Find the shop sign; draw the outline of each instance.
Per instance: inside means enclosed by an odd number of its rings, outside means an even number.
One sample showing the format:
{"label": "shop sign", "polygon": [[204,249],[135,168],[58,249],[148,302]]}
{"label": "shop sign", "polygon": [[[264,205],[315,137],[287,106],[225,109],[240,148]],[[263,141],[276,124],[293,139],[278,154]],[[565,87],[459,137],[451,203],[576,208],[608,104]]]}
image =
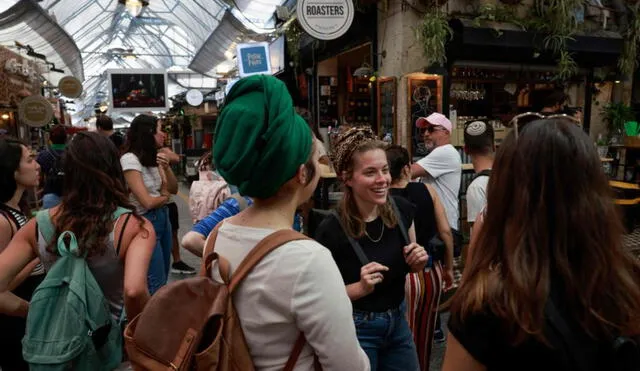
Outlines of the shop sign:
{"label": "shop sign", "polygon": [[316,38],[322,40],[331,40],[336,39],[345,34],[352,24],[354,15],[354,6],[352,0],[299,0],[297,4],[297,17],[300,24],[307,33]]}
{"label": "shop sign", "polygon": [[65,76],[59,80],[58,87],[59,90],[62,95],[69,98],[75,98],[79,97],[82,93],[83,89],[82,84],[79,79],[72,76]]}
{"label": "shop sign", "polygon": [[52,120],[53,116],[53,109],[51,103],[45,98],[41,96],[30,96],[23,99],[20,103],[18,109],[20,120],[27,125],[34,127],[40,127],[44,126]]}
{"label": "shop sign", "polygon": [[239,75],[242,77],[258,74],[271,74],[271,70],[269,52],[269,44],[265,42],[261,42],[259,43],[246,43],[237,45],[237,56],[239,56]]}

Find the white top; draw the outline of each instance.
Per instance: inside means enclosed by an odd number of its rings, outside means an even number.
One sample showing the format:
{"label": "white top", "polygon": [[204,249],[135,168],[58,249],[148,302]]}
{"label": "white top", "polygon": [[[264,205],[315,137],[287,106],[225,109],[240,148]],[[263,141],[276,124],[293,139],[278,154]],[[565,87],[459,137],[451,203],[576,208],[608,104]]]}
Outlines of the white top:
{"label": "white top", "polygon": [[479,176],[472,181],[467,190],[466,196],[467,204],[467,221],[472,223],[476,221],[477,216],[481,213],[487,202],[486,197],[486,190],[489,179],[489,176]]}
{"label": "white top", "polygon": [[[143,167],[139,159],[135,154],[128,152],[123,155],[120,159],[120,161],[123,171],[134,170],[140,172],[142,176],[143,182],[150,196],[157,197],[161,196],[160,190],[162,185],[162,180],[158,167]],[[132,193],[129,195],[131,203],[135,206],[137,214],[143,214],[149,211],[148,209],[144,208]]]}
{"label": "white top", "polygon": [[[267,255],[248,275],[234,292],[233,299],[256,370],[282,371],[289,357],[300,331],[304,332],[307,341],[294,370],[313,370],[313,351],[318,355],[323,371],[336,370],[371,370],[368,358],[358,343],[352,313],[352,305],[347,295],[341,275],[329,251],[314,240],[291,241]],[[232,273],[260,240],[274,232],[274,230],[233,225],[227,221],[220,228],[214,250],[230,261]],[[215,279],[222,283],[216,263],[211,269]]]}
{"label": "white top", "polygon": [[429,184],[433,185],[445,209],[449,224],[452,229],[459,230],[458,223],[459,216],[458,199],[461,181],[461,158],[457,150],[450,144],[434,148],[427,156],[416,162],[429,174],[423,178],[423,182]]}

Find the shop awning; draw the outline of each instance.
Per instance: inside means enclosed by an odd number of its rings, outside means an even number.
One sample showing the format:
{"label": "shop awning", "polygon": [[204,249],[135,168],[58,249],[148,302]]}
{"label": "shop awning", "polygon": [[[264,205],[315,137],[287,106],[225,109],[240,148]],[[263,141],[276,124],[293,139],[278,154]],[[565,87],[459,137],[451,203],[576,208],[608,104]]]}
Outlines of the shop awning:
{"label": "shop awning", "polygon": [[[44,75],[53,85],[57,85],[59,78],[70,74],[84,81],[84,71],[80,51],[71,36],[61,27],[39,6],[33,1],[20,1],[0,14],[0,44],[14,48],[16,40],[21,44],[30,46],[34,52],[44,55],[47,61],[55,64],[55,68],[63,70],[65,74],[57,72],[45,72]],[[44,64],[44,60],[33,58],[41,63],[44,71],[49,71],[50,66]],[[23,50],[24,55],[28,57]]]}
{"label": "shop awning", "polygon": [[[544,35],[530,31],[526,31],[514,24],[494,22],[477,25],[472,19],[454,19],[450,21],[450,25],[454,31],[454,39],[448,46],[451,54],[457,59],[497,60],[524,63],[536,63],[532,55],[532,51],[543,51]],[[617,32],[602,30],[588,33],[579,33],[574,36],[573,40],[568,42],[568,51],[575,54],[574,59],[582,66],[594,67],[615,64],[623,46],[623,37]],[[545,55],[540,59],[545,61]]]}

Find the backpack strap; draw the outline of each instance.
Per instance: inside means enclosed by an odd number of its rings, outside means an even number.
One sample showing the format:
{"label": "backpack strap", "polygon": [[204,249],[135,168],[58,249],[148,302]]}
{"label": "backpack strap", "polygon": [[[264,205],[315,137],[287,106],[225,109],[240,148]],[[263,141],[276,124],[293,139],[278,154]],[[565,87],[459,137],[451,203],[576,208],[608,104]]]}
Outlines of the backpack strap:
{"label": "backpack strap", "polygon": [[48,245],[52,240],[55,233],[55,229],[51,221],[49,210],[41,210],[36,213],[36,220],[38,229],[41,233],[45,241]]}
{"label": "backpack strap", "polygon": [[345,228],[340,217],[335,209],[331,209],[331,214],[336,218],[339,223],[351,246],[354,252],[360,261],[363,266],[370,262],[359,243],[352,237],[349,234]]}
{"label": "backpack strap", "polygon": [[485,169],[475,174],[472,180],[474,180],[479,177],[484,176],[485,176],[489,177],[491,174],[491,169]]}
{"label": "backpack strap", "polygon": [[205,242],[205,246],[203,250],[203,261],[201,265],[201,270],[200,275],[204,277],[212,278],[211,271],[211,266],[214,260],[217,260],[219,264],[219,272],[225,284],[229,285],[231,280],[230,265],[228,260],[214,252],[215,242],[217,238],[219,228],[224,223],[221,220],[212,231],[207,238]]}
{"label": "backpack strap", "polygon": [[401,232],[402,235],[406,245],[409,245],[411,242],[408,234],[408,230],[405,225],[403,220],[393,196],[389,196],[389,200],[390,202],[397,219]]}

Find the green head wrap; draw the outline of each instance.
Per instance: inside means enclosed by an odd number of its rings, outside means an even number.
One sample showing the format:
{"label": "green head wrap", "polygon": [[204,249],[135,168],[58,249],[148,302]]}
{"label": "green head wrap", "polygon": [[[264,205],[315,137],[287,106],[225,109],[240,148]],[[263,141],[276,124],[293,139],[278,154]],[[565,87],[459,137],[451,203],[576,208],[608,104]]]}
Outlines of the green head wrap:
{"label": "green head wrap", "polygon": [[312,147],[312,133],[306,122],[295,112],[291,97],[284,83],[276,78],[265,75],[254,75],[240,80],[234,84],[225,100],[225,105],[218,117],[215,133],[215,143],[213,153],[215,167],[227,182],[237,186],[241,194],[262,199],[272,197],[281,186],[294,176],[299,166],[307,161]]}

